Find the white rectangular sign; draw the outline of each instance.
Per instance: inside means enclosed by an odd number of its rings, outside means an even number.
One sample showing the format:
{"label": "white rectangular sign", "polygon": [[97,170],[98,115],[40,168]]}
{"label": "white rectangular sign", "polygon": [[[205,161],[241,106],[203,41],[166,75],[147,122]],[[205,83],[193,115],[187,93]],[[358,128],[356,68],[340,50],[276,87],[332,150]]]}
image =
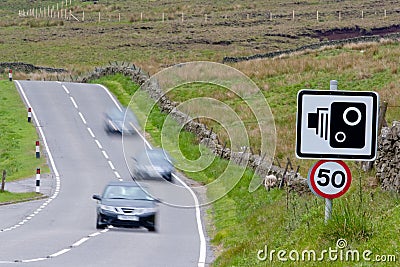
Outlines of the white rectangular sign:
{"label": "white rectangular sign", "polygon": [[378,111],[379,95],[374,92],[319,90],[300,90],[298,94],[296,143],[296,156],[300,158],[329,159],[372,160],[376,158],[377,143]]}

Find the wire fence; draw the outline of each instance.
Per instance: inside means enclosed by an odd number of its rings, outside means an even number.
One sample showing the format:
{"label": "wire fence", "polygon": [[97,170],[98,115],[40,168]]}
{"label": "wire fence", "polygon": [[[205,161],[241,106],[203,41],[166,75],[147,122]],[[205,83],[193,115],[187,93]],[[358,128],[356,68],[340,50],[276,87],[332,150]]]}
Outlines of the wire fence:
{"label": "wire fence", "polygon": [[395,21],[400,19],[400,8],[383,8],[343,10],[306,10],[302,9],[296,10],[270,10],[246,12],[246,10],[242,10],[226,12],[202,13],[193,14],[182,12],[161,12],[157,13],[151,12],[121,12],[117,10],[111,11],[102,10],[96,11],[88,8],[85,10],[85,5],[76,4],[80,1],[65,0],[52,5],[23,9],[18,12],[18,17],[27,17],[39,19],[50,19],[86,22],[101,22],[105,21],[120,22],[145,22],[152,21],[165,22],[169,21],[187,23],[199,22],[208,23],[250,22],[282,23],[295,21],[298,22],[330,22],[362,20],[386,20]]}

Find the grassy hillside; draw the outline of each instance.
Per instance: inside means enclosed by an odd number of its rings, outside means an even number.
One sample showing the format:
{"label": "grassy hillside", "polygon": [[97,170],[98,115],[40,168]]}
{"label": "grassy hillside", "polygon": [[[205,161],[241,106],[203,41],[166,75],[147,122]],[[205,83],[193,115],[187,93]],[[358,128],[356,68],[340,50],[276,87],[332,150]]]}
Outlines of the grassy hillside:
{"label": "grassy hillside", "polygon": [[[143,66],[152,73],[166,66],[186,61],[207,60],[221,62],[224,56],[250,55],[297,47],[327,39],[359,35],[375,33],[374,29],[379,29],[394,26],[393,30],[398,30],[400,1],[318,1],[314,0],[300,1],[241,1],[237,0],[209,1],[136,1],[122,0],[118,1],[104,0],[96,4],[74,0],[67,7],[67,15],[72,14],[79,20],[61,18],[62,1],[41,1],[5,0],[0,6],[0,33],[2,37],[0,44],[1,61],[22,61],[35,64],[67,68],[72,71],[85,71],[112,61],[130,61]],[[18,12],[22,9],[26,11],[35,8],[35,16],[18,17]],[[54,10],[53,18],[49,18],[49,10]],[[40,13],[42,9],[42,16],[36,19],[36,11]],[[86,19],[82,22],[84,12]]]}

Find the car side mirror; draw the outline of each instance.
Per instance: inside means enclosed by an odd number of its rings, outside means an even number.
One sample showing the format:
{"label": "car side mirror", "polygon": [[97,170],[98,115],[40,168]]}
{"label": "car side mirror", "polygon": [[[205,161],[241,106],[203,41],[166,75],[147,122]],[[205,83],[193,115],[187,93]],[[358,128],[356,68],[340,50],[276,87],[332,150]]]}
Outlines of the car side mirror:
{"label": "car side mirror", "polygon": [[93,195],[92,198],[96,200],[101,201],[101,196],[97,195]]}

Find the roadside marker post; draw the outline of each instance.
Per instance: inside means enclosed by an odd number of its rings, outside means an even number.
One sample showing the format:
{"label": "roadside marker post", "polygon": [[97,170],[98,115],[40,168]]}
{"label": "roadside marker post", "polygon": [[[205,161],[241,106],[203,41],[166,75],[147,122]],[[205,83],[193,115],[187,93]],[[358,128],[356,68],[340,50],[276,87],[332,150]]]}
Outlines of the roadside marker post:
{"label": "roadside marker post", "polygon": [[31,122],[32,114],[32,110],[29,106],[28,111],[28,122]]}
{"label": "roadside marker post", "polygon": [[36,193],[40,193],[40,168],[37,168],[36,173]]}
{"label": "roadside marker post", "polygon": [[40,146],[39,141],[36,141],[36,158],[40,158]]}
{"label": "roadside marker post", "polygon": [[10,68],[9,72],[9,76],[8,74],[9,78],[9,81],[12,81],[13,77],[12,78],[13,73],[12,75],[12,71]]}

